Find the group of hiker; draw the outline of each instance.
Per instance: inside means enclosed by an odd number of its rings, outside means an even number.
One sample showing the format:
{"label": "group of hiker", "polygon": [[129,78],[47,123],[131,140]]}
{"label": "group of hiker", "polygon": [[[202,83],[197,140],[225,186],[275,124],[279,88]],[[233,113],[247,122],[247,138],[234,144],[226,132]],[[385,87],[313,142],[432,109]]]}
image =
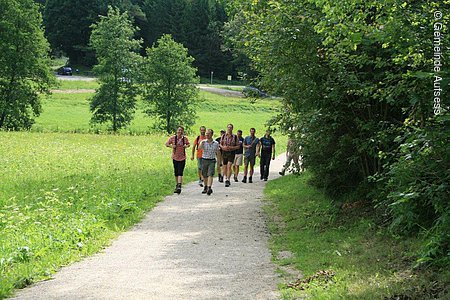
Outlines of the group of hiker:
{"label": "group of hiker", "polygon": [[[198,176],[199,180],[198,183],[203,189],[202,193],[210,196],[213,192],[212,187],[214,174],[217,170],[218,176],[218,182],[225,183],[225,187],[231,186],[231,177],[233,176],[234,182],[238,182],[239,170],[243,164],[244,167],[242,183],[253,183],[254,168],[256,157],[260,157],[260,180],[268,181],[270,161],[275,159],[275,141],[272,137],[269,129],[262,138],[257,138],[255,128],[251,128],[248,136],[243,139],[242,130],[238,130],[236,134],[233,133],[233,124],[227,124],[227,130],[221,130],[218,138],[214,139],[214,131],[203,126],[200,127],[200,134],[195,138],[192,149],[191,156],[191,160],[197,159]],[[190,147],[190,143],[188,139],[184,134],[184,128],[179,126],[175,135],[170,137],[165,145],[173,149],[172,156],[176,186],[174,193],[181,193],[183,174],[187,157],[185,149]],[[287,165],[283,166],[282,175],[284,175]],[[295,162],[298,164],[298,156]],[[289,160],[289,149],[287,153]]]}

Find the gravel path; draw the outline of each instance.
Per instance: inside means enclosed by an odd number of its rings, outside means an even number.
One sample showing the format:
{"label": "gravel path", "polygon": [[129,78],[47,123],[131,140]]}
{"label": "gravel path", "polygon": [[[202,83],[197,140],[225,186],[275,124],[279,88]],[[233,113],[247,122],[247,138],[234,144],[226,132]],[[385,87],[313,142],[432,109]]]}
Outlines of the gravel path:
{"label": "gravel path", "polygon": [[[201,188],[195,183],[187,184],[180,195],[169,196],[147,215],[143,221],[114,241],[111,246],[98,254],[60,270],[52,280],[41,282],[18,292],[15,299],[279,299],[277,288],[278,279],[268,246],[268,236],[261,202],[265,182],[259,180],[259,172],[255,172],[253,184],[233,183],[228,189],[216,181],[213,185],[214,193],[210,196],[200,194]],[[270,178],[275,178],[282,165],[284,156],[280,156],[272,162]]]}

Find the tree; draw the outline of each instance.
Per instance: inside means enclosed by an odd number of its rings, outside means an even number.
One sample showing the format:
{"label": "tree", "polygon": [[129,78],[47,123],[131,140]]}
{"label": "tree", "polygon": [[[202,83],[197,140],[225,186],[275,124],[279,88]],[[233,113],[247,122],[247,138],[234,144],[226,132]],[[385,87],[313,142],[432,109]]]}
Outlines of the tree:
{"label": "tree", "polygon": [[118,8],[109,7],[107,16],[102,16],[97,24],[92,24],[91,44],[96,53],[99,64],[94,67],[94,71],[98,76],[100,86],[95,95],[91,100],[90,109],[93,114],[91,122],[96,123],[100,123],[111,122],[111,129],[115,132],[119,129],[129,124],[132,120],[135,109],[137,90],[135,84],[137,76],[137,68],[141,57],[135,52],[140,50],[141,41],[133,38],[136,31],[126,13],[121,14]]}
{"label": "tree", "polygon": [[178,125],[182,124],[187,128],[191,126],[195,123],[195,105],[198,95],[198,90],[195,85],[199,81],[195,74],[196,70],[192,65],[194,59],[188,55],[187,49],[172,39],[171,35],[163,35],[157,42],[155,46],[147,49],[147,57],[144,63],[144,79],[145,85],[144,100],[148,106],[145,112],[150,116],[156,116],[158,120],[156,127],[164,130],[168,133],[173,132]]}
{"label": "tree", "polygon": [[100,1],[86,0],[47,0],[44,10],[44,21],[46,29],[46,34],[53,50],[61,50],[68,56],[71,64],[81,64],[92,65],[96,62],[92,51],[88,46],[91,30],[90,25],[98,20],[98,16],[101,12]]}
{"label": "tree", "polygon": [[11,130],[29,129],[34,122],[33,118],[40,115],[41,110],[40,93],[49,93],[49,89],[55,80],[50,70],[50,64],[48,56],[49,46],[44,36],[42,25],[42,18],[39,12],[39,7],[31,0],[0,0],[0,118],[0,128]]}
{"label": "tree", "polygon": [[[431,52],[443,48],[432,44],[434,11],[443,11],[450,1],[413,1],[387,0],[382,3],[374,0],[363,1],[343,0],[337,4],[333,0],[257,1],[235,1],[231,4],[231,11],[244,18],[237,43],[243,47],[262,76],[262,84],[269,90],[283,97],[284,110],[275,121],[301,142],[306,166],[312,173],[314,184],[323,188],[337,199],[368,199],[381,210],[380,217],[389,216],[392,230],[412,233],[427,228],[428,240],[423,261],[448,262],[450,211],[448,199],[449,156],[444,145],[449,137],[448,125],[449,103],[442,98],[440,117],[433,113],[433,93],[431,83],[435,77],[430,72],[433,60]],[[447,45],[449,38],[445,34],[441,40],[435,39],[434,44]],[[441,68],[440,77],[448,79],[448,68]],[[448,23],[449,15],[443,15],[442,24]],[[439,56],[443,66],[448,59],[444,56]]]}

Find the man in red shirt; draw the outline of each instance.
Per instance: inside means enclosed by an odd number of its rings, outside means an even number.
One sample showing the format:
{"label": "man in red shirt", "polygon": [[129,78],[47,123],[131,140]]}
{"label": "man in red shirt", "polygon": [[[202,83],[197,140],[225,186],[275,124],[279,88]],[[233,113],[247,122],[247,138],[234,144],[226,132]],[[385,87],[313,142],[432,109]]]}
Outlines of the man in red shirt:
{"label": "man in red shirt", "polygon": [[230,187],[230,179],[232,171],[232,165],[234,161],[235,155],[235,151],[239,149],[240,145],[237,135],[233,134],[233,127],[232,123],[227,125],[227,130],[226,134],[222,135],[220,142],[221,150],[222,148],[222,153],[224,169],[224,174],[226,178],[225,187]]}

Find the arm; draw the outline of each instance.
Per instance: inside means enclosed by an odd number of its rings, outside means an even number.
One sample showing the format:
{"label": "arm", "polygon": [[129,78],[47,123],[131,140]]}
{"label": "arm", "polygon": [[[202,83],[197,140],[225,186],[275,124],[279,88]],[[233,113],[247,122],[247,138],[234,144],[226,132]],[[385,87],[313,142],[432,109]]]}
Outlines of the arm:
{"label": "arm", "polygon": [[272,160],[276,159],[275,158],[275,143],[273,143],[272,146]]}
{"label": "arm", "polygon": [[194,145],[192,149],[191,161],[192,160],[194,160],[194,157],[196,148],[200,149],[198,144],[199,140],[197,138],[194,143]]}
{"label": "arm", "polygon": [[185,140],[186,141],[184,145],[184,148],[189,148],[190,146],[189,140],[185,137],[183,137]]}
{"label": "arm", "polygon": [[165,143],[166,147],[169,147],[174,149],[176,148],[176,144],[175,146],[174,143],[170,140],[173,138],[169,138],[166,143],[166,145]]}

